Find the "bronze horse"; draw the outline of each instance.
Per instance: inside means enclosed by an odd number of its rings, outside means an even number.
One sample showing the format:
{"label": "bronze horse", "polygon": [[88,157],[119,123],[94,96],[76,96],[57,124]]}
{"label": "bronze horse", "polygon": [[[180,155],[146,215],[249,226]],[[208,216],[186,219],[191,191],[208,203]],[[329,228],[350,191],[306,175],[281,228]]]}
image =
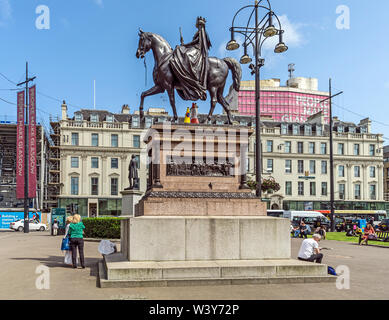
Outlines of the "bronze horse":
{"label": "bronze horse", "polygon": [[[170,61],[173,54],[173,50],[167,41],[159,35],[140,30],[139,35],[139,45],[136,54],[137,59],[143,58],[148,51],[152,50],[155,62],[155,66],[153,71],[154,87],[142,93],[140,107],[140,114],[143,119],[144,114],[143,111],[145,97],[163,93],[167,91],[172,109],[174,114],[174,121],[177,122],[178,118],[175,102],[175,90],[180,90],[180,84],[172,72],[170,65]],[[235,59],[231,58],[220,59],[215,57],[209,57],[209,63],[207,87],[211,97],[211,106],[207,120],[209,121],[213,114],[216,104],[220,103],[224,109],[227,115],[229,124],[232,124],[230,111],[228,101],[231,95],[239,91],[242,74],[241,66]],[[229,95],[225,98],[223,94],[229,70],[232,70],[233,82]]]}

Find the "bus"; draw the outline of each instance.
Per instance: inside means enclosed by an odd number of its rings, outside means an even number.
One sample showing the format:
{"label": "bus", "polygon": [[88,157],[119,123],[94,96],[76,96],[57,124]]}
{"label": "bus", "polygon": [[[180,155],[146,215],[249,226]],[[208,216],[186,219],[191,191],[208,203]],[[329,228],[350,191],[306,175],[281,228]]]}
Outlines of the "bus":
{"label": "bus", "polygon": [[[335,210],[335,218],[349,218],[351,217],[357,219],[366,219],[368,223],[372,218],[374,221],[374,225],[378,225],[382,220],[387,218],[387,212],[384,210]],[[317,211],[323,213],[326,217],[330,218],[331,212],[332,211],[326,210],[319,210]]]}

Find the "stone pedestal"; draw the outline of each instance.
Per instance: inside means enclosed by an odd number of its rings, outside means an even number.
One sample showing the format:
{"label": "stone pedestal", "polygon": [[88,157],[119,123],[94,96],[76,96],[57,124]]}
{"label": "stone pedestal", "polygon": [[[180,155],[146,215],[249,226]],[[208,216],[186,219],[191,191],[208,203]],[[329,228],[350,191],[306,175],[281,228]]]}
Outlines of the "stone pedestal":
{"label": "stone pedestal", "polygon": [[[147,141],[150,162],[147,192],[136,206],[135,217],[121,220],[121,253],[107,257],[99,264],[100,286],[105,287],[194,285],[217,285],[332,281],[335,278],[327,277],[327,266],[291,260],[290,220],[266,216],[266,205],[257,198],[247,186],[245,173],[248,142],[249,137],[253,132],[243,128],[228,126],[219,128],[215,131],[211,126],[195,125],[177,125],[169,126],[167,131],[162,125],[155,125],[149,130]],[[134,195],[123,192],[123,208],[131,206],[126,204],[125,199],[134,199]]]}
{"label": "stone pedestal", "polygon": [[142,197],[143,193],[141,191],[137,190],[125,190],[121,192],[122,196],[122,216],[135,216],[135,207],[139,202]]}

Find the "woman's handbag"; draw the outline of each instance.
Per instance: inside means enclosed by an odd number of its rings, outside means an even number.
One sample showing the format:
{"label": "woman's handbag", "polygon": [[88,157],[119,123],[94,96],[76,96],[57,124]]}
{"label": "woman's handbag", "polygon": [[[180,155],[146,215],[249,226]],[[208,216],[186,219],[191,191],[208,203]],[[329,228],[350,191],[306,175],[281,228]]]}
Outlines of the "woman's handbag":
{"label": "woman's handbag", "polygon": [[375,234],[372,234],[368,235],[368,240],[377,240],[377,236]]}
{"label": "woman's handbag", "polygon": [[70,251],[70,241],[69,237],[65,237],[67,238],[62,239],[61,250],[64,251]]}

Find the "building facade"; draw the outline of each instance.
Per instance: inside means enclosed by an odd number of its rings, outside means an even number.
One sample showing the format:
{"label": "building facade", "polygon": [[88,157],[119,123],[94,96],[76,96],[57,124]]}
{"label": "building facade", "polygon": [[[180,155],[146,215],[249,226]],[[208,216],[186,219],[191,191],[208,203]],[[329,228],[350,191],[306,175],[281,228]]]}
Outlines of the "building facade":
{"label": "building facade", "polygon": [[[146,147],[142,139],[152,124],[173,120],[163,109],[148,110],[145,114],[145,120],[142,124],[138,113],[130,114],[128,106],[124,106],[121,114],[114,114],[100,110],[81,110],[75,113],[73,118],[68,117],[65,102],[62,106],[62,120],[52,124],[55,141],[52,152],[58,155],[51,156],[55,167],[51,167],[49,185],[56,185],[57,194],[51,194],[51,200],[64,209],[68,204],[77,204],[82,216],[110,215],[117,216],[121,214],[121,191],[129,186],[128,169],[132,154],[138,157],[141,192],[145,192],[147,187]],[[329,130],[324,114],[321,112],[306,119],[305,123],[271,121],[269,117],[261,123],[262,159],[263,178],[272,177],[281,185],[281,191],[263,196],[269,200],[269,209],[300,210],[328,210],[330,198],[330,167]],[[334,155],[335,201],[337,210],[387,210],[384,200],[383,157],[383,135],[371,133],[371,124],[368,118],[357,124],[343,122],[334,117]],[[248,177],[253,179],[255,171],[255,136],[251,136],[249,144],[247,167]],[[236,115],[234,119],[237,125],[250,128],[255,128],[254,116]],[[211,125],[216,126],[225,124],[227,120],[225,115],[217,115],[212,118]],[[199,114],[200,123],[205,122],[206,116]]]}
{"label": "building facade", "polygon": [[[285,122],[292,122],[303,123],[311,116],[321,111],[324,115],[325,122],[329,124],[329,101],[321,102],[329,96],[328,92],[324,92],[318,91],[318,80],[313,78],[292,78],[287,81],[287,86],[280,86],[280,79],[261,80],[260,108],[261,116],[266,116],[271,117],[274,121]],[[244,115],[250,115],[255,116],[255,109],[256,105],[255,100],[255,81],[242,81],[238,98],[238,106],[239,114]]]}
{"label": "building facade", "polygon": [[389,201],[389,146],[385,146],[383,150],[384,154],[384,169],[383,173],[384,179],[384,199],[385,201]]}

